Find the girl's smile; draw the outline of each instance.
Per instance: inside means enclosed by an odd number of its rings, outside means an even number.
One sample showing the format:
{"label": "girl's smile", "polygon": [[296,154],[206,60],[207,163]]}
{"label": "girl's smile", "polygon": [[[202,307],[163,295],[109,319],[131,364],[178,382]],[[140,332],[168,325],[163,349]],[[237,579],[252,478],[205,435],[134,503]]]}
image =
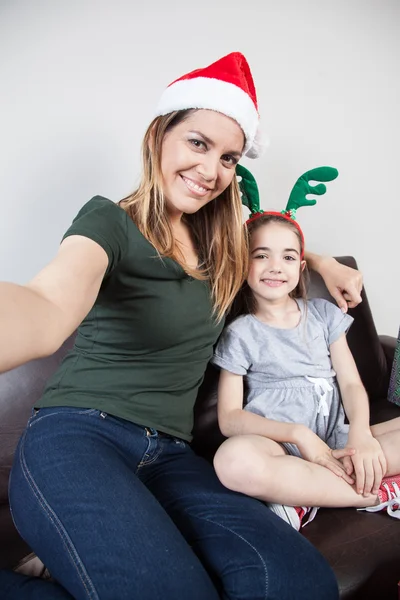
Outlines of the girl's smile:
{"label": "girl's smile", "polygon": [[277,279],[273,279],[267,278],[269,279],[261,279],[261,282],[270,287],[279,287],[287,282],[285,281],[287,280]]}

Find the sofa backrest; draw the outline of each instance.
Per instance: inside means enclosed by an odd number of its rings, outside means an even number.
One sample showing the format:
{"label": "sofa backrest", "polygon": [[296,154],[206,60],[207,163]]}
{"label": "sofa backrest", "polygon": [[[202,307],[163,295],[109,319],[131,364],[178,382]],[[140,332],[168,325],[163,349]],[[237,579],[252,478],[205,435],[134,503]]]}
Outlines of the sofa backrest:
{"label": "sofa backrest", "polygon": [[[386,358],[379,339],[366,293],[364,288],[361,293],[362,303],[354,309],[349,309],[349,314],[354,317],[354,322],[347,335],[349,345],[354,357],[362,380],[371,400],[387,395],[387,365]],[[312,273],[309,289],[309,298],[324,298],[335,303],[328,291],[321,277],[316,273]],[[357,263],[353,257],[337,257],[338,262],[357,269]]]}

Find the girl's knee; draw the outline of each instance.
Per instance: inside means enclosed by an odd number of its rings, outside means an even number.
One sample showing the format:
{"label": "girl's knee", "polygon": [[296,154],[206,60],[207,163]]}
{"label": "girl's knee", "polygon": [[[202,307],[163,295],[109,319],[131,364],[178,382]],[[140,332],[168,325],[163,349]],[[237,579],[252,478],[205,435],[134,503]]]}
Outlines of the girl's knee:
{"label": "girl's knee", "polygon": [[242,436],[236,436],[228,439],[220,446],[215,455],[214,460],[214,467],[218,477],[225,487],[237,491],[253,496],[258,496],[261,490],[260,485],[264,488],[269,469],[268,470],[270,456],[267,454],[261,454],[252,441],[250,437]]}
{"label": "girl's knee", "polygon": [[214,457],[214,467],[220,479],[225,479],[226,480],[240,473],[248,462],[248,453],[246,450],[246,440],[241,440],[237,438],[228,438],[218,449]]}

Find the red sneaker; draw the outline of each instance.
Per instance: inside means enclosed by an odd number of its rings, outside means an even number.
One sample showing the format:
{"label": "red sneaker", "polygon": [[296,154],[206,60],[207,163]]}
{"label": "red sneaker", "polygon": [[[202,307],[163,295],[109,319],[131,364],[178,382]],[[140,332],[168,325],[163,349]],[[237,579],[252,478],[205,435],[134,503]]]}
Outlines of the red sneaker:
{"label": "red sneaker", "polygon": [[359,509],[357,510],[364,510],[370,512],[376,512],[386,510],[389,515],[400,520],[400,475],[395,476],[387,477],[383,478],[378,493],[378,498],[379,502],[377,505]]}
{"label": "red sneaker", "polygon": [[[313,520],[318,510],[318,507],[295,507],[284,505],[272,503],[267,503],[268,508],[271,510],[290,525],[298,531]],[[302,520],[308,513],[309,516],[306,522],[302,524]]]}

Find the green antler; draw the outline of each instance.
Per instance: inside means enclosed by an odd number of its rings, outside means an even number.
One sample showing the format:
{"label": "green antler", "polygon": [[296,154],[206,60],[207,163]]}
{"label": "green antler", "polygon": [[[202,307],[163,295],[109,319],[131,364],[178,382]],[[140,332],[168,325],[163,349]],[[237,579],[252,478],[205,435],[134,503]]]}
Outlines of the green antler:
{"label": "green antler", "polygon": [[[305,206],[312,206],[316,204],[316,199],[306,199],[307,194],[314,194],[320,196],[326,193],[326,186],[322,183],[312,186],[308,181],[326,182],[334,180],[338,175],[338,171],[334,168],[326,166],[309,170],[299,177],[292,189],[285,209],[281,213],[295,220],[298,208]],[[236,175],[242,179],[238,182],[242,197],[242,203],[250,209],[250,217],[264,213],[260,208],[259,190],[255,179],[248,169],[239,164],[236,167]]]}
{"label": "green antler", "polygon": [[256,213],[261,212],[260,209],[259,190],[255,179],[248,169],[237,163],[236,170],[236,175],[242,179],[238,182],[239,186],[242,196],[242,204],[248,207],[252,215]]}
{"label": "green antler", "polygon": [[319,167],[308,171],[299,177],[292,189],[285,211],[281,212],[288,213],[294,220],[298,208],[302,206],[312,206],[316,204],[316,199],[306,199],[307,194],[323,195],[326,191],[326,187],[323,183],[313,186],[309,184],[310,180],[322,182],[333,181],[338,175],[338,171],[334,168],[326,166],[324,167]]}

